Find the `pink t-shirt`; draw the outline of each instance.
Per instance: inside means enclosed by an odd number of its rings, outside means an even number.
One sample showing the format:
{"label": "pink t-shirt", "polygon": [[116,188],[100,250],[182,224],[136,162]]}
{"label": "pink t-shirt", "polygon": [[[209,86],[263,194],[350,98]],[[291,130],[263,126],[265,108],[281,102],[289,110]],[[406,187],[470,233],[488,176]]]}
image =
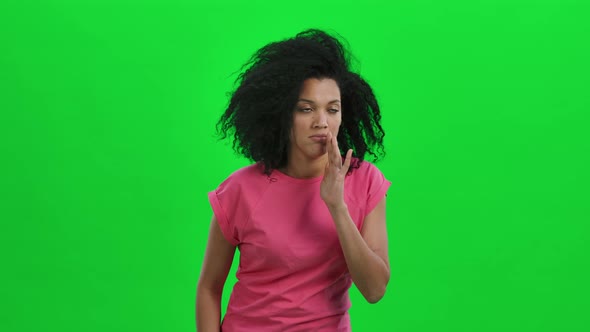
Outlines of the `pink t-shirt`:
{"label": "pink t-shirt", "polygon": [[[333,220],[319,193],[322,177],[307,179],[292,178],[276,170],[269,176],[263,174],[261,165],[255,164],[238,170],[232,174],[214,191],[208,194],[211,206],[225,238],[240,250],[240,262],[236,276],[238,280],[233,289],[222,325],[223,332],[256,331],[350,331],[348,290],[352,282],[341,248]],[[352,218],[358,229],[362,228],[364,218],[384,196],[390,184],[373,164],[365,161],[345,179],[345,200]]]}

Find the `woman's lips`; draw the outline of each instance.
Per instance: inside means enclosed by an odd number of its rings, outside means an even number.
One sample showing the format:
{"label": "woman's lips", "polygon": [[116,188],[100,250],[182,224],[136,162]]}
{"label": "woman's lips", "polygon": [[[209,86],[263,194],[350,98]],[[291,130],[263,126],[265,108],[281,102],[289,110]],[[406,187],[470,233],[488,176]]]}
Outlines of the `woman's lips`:
{"label": "woman's lips", "polygon": [[314,136],[310,136],[310,139],[316,142],[323,143],[325,143],[327,138],[327,136],[325,135],[312,135]]}

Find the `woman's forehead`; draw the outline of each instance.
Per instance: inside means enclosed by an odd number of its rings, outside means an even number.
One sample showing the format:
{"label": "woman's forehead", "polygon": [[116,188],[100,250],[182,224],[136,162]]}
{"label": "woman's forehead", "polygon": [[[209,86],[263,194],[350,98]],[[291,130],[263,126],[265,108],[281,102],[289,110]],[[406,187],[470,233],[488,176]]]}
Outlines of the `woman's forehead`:
{"label": "woman's forehead", "polygon": [[301,91],[299,96],[299,100],[304,102],[315,103],[334,103],[340,101],[340,90],[336,81],[330,78],[324,78],[320,79],[316,78],[309,78],[303,82]]}

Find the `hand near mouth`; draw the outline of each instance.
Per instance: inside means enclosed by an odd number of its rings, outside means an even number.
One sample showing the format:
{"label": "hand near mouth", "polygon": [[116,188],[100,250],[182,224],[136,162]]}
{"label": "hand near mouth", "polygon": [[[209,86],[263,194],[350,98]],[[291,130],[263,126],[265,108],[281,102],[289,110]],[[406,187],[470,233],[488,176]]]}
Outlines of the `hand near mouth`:
{"label": "hand near mouth", "polygon": [[344,180],[349,169],[352,156],[352,148],[347,151],[344,163],[342,163],[342,157],[338,146],[337,139],[330,131],[326,138],[326,146],[328,157],[324,174],[320,187],[320,193],[321,197],[330,209],[345,206],[344,197]]}

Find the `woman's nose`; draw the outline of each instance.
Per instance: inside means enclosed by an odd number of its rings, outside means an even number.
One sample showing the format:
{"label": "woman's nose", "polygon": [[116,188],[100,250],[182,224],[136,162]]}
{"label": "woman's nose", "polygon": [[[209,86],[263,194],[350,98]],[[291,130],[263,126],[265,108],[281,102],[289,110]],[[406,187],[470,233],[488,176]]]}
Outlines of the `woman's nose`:
{"label": "woman's nose", "polygon": [[315,119],[314,128],[326,128],[328,127],[327,120],[327,116],[326,112],[322,111],[319,111],[317,116]]}

